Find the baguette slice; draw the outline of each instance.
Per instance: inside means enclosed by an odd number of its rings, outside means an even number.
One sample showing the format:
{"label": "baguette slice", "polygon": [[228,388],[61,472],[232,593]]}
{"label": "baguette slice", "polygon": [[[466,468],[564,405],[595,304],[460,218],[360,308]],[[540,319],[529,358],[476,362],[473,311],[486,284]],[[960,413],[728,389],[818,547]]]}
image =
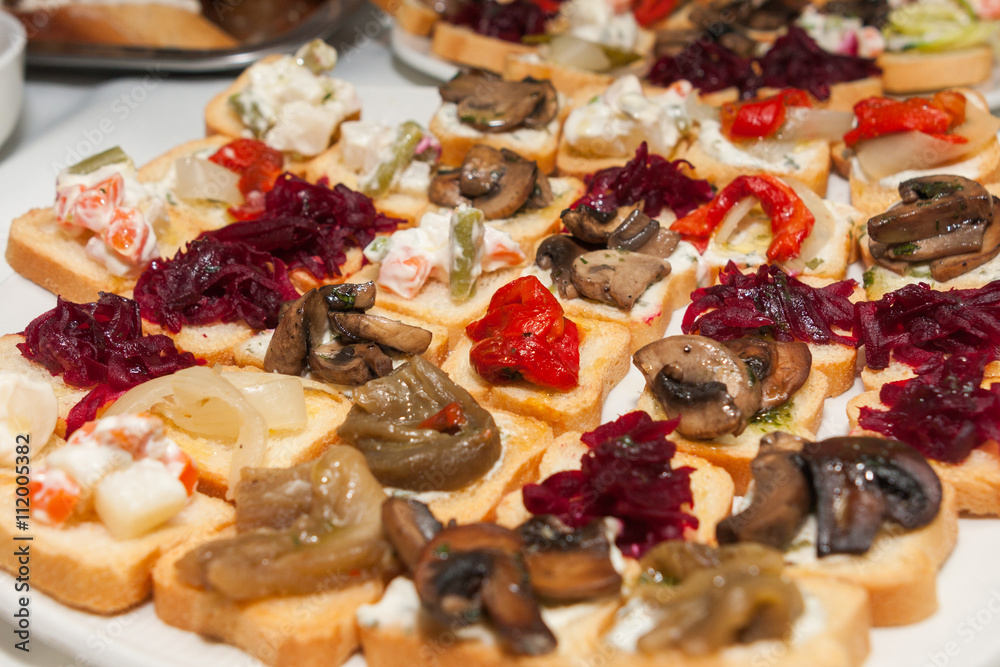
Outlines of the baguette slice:
{"label": "baguette slice", "polygon": [[738,145],[728,141],[718,130],[719,124],[714,121],[702,121],[695,137],[681,157],[691,163],[694,168],[693,178],[706,179],[721,189],[739,176],[767,174],[798,179],[822,197],[826,193],[830,167],[830,151],[828,143],[823,140],[812,140],[797,142],[793,151],[789,154],[762,159],[744,150]]}
{"label": "baguette slice", "polygon": [[[694,501],[689,510],[698,520],[698,528],[686,528],[685,539],[706,544],[715,544],[716,525],[731,512],[733,500],[733,485],[731,477],[722,469],[696,456],[677,451],[671,462],[671,467],[675,469],[686,466],[695,468],[690,478]],[[590,450],[580,439],[580,433],[568,432],[557,438],[545,452],[539,464],[536,479],[530,481],[541,482],[557,472],[581,469],[581,458]],[[532,516],[524,506],[522,489],[518,488],[504,498],[496,512],[496,522],[508,528],[516,528]]]}
{"label": "baguette slice", "polygon": [[865,591],[841,582],[812,577],[796,577],[796,581],[807,602],[807,617],[796,625],[791,643],[763,641],[737,646],[700,656],[690,656],[675,650],[648,655],[634,652],[635,620],[624,613],[615,618],[618,601],[606,599],[560,607],[543,608],[543,618],[556,635],[558,643],[554,653],[535,657],[513,656],[502,651],[487,627],[435,636],[422,631],[419,599],[410,579],[398,578],[392,582],[382,603],[358,610],[359,630],[367,664],[371,667],[407,666],[416,667],[574,667],[581,665],[609,665],[615,667],[735,667],[751,665],[838,667],[858,667],[868,654],[869,619]]}
{"label": "baguette slice", "polygon": [[461,165],[467,152],[476,144],[485,144],[498,149],[508,148],[528,160],[535,161],[542,172],[550,175],[555,169],[556,155],[561,124],[564,115],[561,111],[545,128],[539,129],[520,128],[507,132],[485,133],[463,124],[458,117],[456,103],[443,103],[434,114],[429,125],[430,132],[440,140],[442,148],[440,159],[441,164],[454,166]]}
{"label": "baguette slice", "polygon": [[[30,544],[30,572],[31,586],[48,594],[63,604],[94,613],[107,614],[121,613],[143,602],[151,593],[153,567],[162,554],[191,537],[215,531],[235,521],[234,509],[229,504],[196,492],[182,511],[156,529],[142,536],[125,540],[115,538],[101,522],[94,520],[72,522],[60,527],[48,526],[34,519],[30,520],[32,542],[14,542],[19,533],[14,532],[15,490],[13,479],[0,481],[0,505],[11,519],[0,526],[0,536],[7,545]],[[0,555],[0,568],[16,575],[19,566],[15,548],[10,547]]]}
{"label": "baguette slice", "polygon": [[[750,466],[758,451],[761,437],[771,432],[781,430],[813,441],[822,420],[825,399],[829,393],[829,381],[822,372],[810,372],[805,384],[783,405],[758,415],[739,436],[728,434],[711,441],[690,439],[676,432],[670,436],[680,452],[698,456],[727,471],[733,479],[736,495],[743,495],[747,490],[752,479]],[[645,411],[655,420],[665,420],[668,416],[647,386],[638,399],[637,408]]]}
{"label": "baguette slice", "polygon": [[[940,174],[952,174],[966,177],[985,185],[997,183],[1000,179],[1000,142],[995,136],[980,150],[972,156],[928,169],[910,169],[876,180],[865,172],[856,158],[842,158],[849,167],[849,180],[852,205],[868,217],[874,216],[883,212],[899,200],[898,185],[905,180],[922,176]],[[967,102],[985,111],[989,111],[989,106],[985,99],[979,92],[968,89],[956,89],[966,96]],[[833,148],[837,152],[843,149]]]}
{"label": "baguette slice", "polygon": [[[996,442],[987,442],[975,448],[965,460],[957,464],[948,463],[931,460],[929,462],[944,484],[953,487],[956,493],[955,504],[958,512],[972,515],[993,517],[1000,516],[1000,445]],[[861,407],[866,407],[877,410],[883,410],[887,407],[881,401],[878,390],[871,390],[851,398],[846,407],[852,435],[864,435],[878,437],[886,437],[881,434],[863,429],[859,424]],[[984,379],[983,386],[988,387],[1000,381],[1000,377],[989,377]]]}
{"label": "baguette slice", "polygon": [[927,53],[912,50],[903,52],[885,52],[876,58],[877,65],[881,68],[885,91],[892,94],[909,94],[978,84],[988,80],[992,74],[993,54],[990,46],[982,45],[959,50]]}
{"label": "baguette slice", "polygon": [[453,24],[446,21],[437,21],[434,26],[430,48],[432,53],[446,60],[473,68],[484,69],[496,73],[502,73],[507,56],[513,54],[526,54],[538,52],[537,46],[507,41],[478,34],[466,27]]}
{"label": "baguette slice", "polygon": [[105,3],[62,3],[32,12],[16,12],[26,26],[33,41],[51,41],[72,44],[107,44],[138,47],[205,50],[226,49],[238,46],[238,41],[200,14],[168,3],[125,3],[109,1]]}
{"label": "baguette slice", "polygon": [[416,36],[427,37],[431,35],[435,25],[440,19],[440,15],[429,6],[418,0],[373,0],[374,4],[392,16],[398,26],[405,31]]}
{"label": "baguette slice", "polygon": [[[876,627],[908,625],[930,617],[937,609],[937,573],[955,546],[958,534],[958,515],[955,490],[948,484],[943,484],[943,497],[938,515],[931,523],[919,529],[908,531],[895,524],[884,525],[867,553],[860,555],[839,554],[818,559],[815,554],[815,540],[796,540],[803,545],[785,554],[791,573],[831,577],[863,587],[868,593],[872,623]],[[813,531],[816,524],[810,519]]]}
{"label": "baguette slice", "polygon": [[[356,651],[359,644],[353,613],[361,605],[373,603],[381,597],[385,585],[379,580],[369,580],[346,588],[307,595],[274,597],[244,602],[229,601],[216,593],[189,587],[178,579],[175,563],[207,538],[191,541],[170,551],[157,562],[153,575],[155,612],[162,621],[172,626],[226,642],[275,667],[320,667],[341,665]],[[210,537],[231,536],[231,530]]]}
{"label": "baguette slice", "polygon": [[580,335],[580,362],[579,385],[572,390],[564,391],[543,388],[520,381],[507,385],[496,385],[486,381],[474,370],[469,361],[472,342],[464,333],[441,368],[459,385],[464,388],[482,405],[488,409],[504,410],[539,419],[551,425],[557,436],[567,431],[585,432],[599,426],[602,406],[609,392],[627,373],[630,360],[628,350],[630,337],[627,329],[623,326],[608,322],[580,319],[576,321]]}

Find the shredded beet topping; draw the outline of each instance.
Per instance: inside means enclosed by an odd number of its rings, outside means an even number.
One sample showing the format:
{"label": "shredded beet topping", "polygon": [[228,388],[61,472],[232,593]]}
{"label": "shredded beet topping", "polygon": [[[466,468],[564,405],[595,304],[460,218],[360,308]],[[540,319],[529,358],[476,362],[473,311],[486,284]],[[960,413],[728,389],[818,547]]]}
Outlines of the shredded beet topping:
{"label": "shredded beet topping", "polygon": [[290,282],[284,262],[266,253],[256,251],[240,243],[223,243],[212,240],[196,240],[169,260],[155,259],[138,279],[133,296],[139,304],[143,317],[162,326],[170,332],[179,332],[182,326],[241,321],[256,329],[274,328],[277,324],[279,309],[284,301],[297,299],[298,294]]}
{"label": "shredded beet topping", "polygon": [[861,408],[859,422],[862,427],[909,444],[929,458],[950,463],[962,462],[974,448],[989,441],[1000,441],[1000,383],[992,384],[988,390],[981,387],[988,355],[981,353],[951,355],[946,359],[938,355],[936,362],[921,369],[917,378],[885,384],[880,391],[880,400],[889,407],[885,412],[865,407]]}
{"label": "shredded beet topping", "polygon": [[683,160],[669,161],[661,156],[649,154],[647,143],[643,142],[637,149],[635,157],[622,167],[613,167],[601,170],[586,178],[588,191],[572,205],[574,209],[581,205],[588,205],[605,213],[613,213],[618,207],[643,202],[643,212],[652,217],[656,217],[666,209],[672,210],[679,218],[713,199],[712,188],[708,181],[691,179],[679,167],[691,164]]}
{"label": "shredded beet topping", "polygon": [[203,233],[200,238],[229,243],[244,243],[255,251],[269,253],[286,264],[289,270],[304,268],[319,280],[340,274],[340,267],[346,260],[346,249],[353,247],[365,248],[375,237],[377,232],[393,232],[401,221],[384,215],[376,210],[370,198],[341,184],[329,189],[324,179],[315,185],[288,173],[281,176],[265,197],[264,212],[258,219],[234,223],[215,231]]}
{"label": "shredded beet topping", "polygon": [[792,87],[805,89],[819,100],[829,99],[832,84],[857,80],[881,75],[881,70],[872,59],[836,54],[825,51],[800,27],[791,25],[785,35],[776,40],[766,54],[756,61],[760,74],[749,81],[747,89],[741,89],[742,97],[752,97],[760,87]]}
{"label": "shredded beet topping", "polygon": [[679,80],[689,80],[694,87],[706,93],[720,90],[733,86],[743,89],[753,75],[750,60],[739,56],[716,42],[700,40],[690,44],[681,52],[672,56],[666,55],[654,62],[648,75],[649,82],[659,86],[667,86]]}
{"label": "shredded beet topping", "polygon": [[856,330],[854,304],[849,300],[857,283],[852,280],[841,281],[821,288],[812,287],[785,273],[776,265],[761,265],[755,273],[743,274],[731,260],[719,274],[719,285],[695,290],[682,322],[682,331],[686,334],[696,333],[720,341],[725,341],[752,335],[765,335],[779,341],[797,341],[821,344],[837,343],[854,347],[860,345]]}
{"label": "shredded beet topping", "polygon": [[703,92],[711,92],[734,86],[738,88],[743,99],[751,98],[763,87],[806,89],[819,100],[829,99],[831,86],[836,83],[858,80],[881,74],[881,70],[872,59],[836,54],[825,51],[801,28],[793,25],[788,28],[787,34],[778,39],[763,57],[752,59],[742,58],[716,42],[694,42],[677,56],[666,56],[655,62],[650,71],[649,80],[656,85],[666,86],[678,80],[686,79]]}
{"label": "shredded beet topping", "polygon": [[537,5],[527,0],[517,0],[507,3],[501,3],[494,0],[487,0],[483,2],[464,2],[451,20],[454,24],[468,27],[476,33],[510,42],[521,42],[524,36],[545,34],[546,13]]}
{"label": "shredded beet topping", "polygon": [[980,288],[945,291],[935,291],[925,284],[911,284],[885,295],[879,301],[860,303],[857,307],[862,339],[866,349],[866,362],[869,367],[879,369],[887,367],[891,356],[918,369],[928,364],[933,365],[942,354],[983,352],[990,362],[1000,358],[1000,280]]}
{"label": "shredded beet topping", "polygon": [[591,448],[582,458],[582,470],[556,473],[539,484],[527,484],[522,491],[526,509],[535,514],[552,514],[574,529],[600,517],[615,517],[624,521],[624,529],[615,542],[625,555],[638,558],[657,543],[672,539],[682,539],[685,527],[697,528],[698,520],[683,510],[683,506],[694,502],[690,486],[691,467],[671,469],[670,462],[676,447],[667,438],[678,421],[653,421],[646,412],[635,411],[582,436],[581,440]]}
{"label": "shredded beet topping", "polygon": [[179,352],[170,338],[164,335],[143,336],[139,307],[136,302],[110,293],[102,293],[97,302],[78,304],[58,299],[56,307],[33,320],[24,331],[25,341],[17,346],[24,357],[45,367],[54,375],[60,375],[67,384],[78,387],[95,387],[69,414],[67,431],[71,432],[87,421],[94,419],[99,408],[125,391],[146,381],[195,365],[196,361],[192,354]]}

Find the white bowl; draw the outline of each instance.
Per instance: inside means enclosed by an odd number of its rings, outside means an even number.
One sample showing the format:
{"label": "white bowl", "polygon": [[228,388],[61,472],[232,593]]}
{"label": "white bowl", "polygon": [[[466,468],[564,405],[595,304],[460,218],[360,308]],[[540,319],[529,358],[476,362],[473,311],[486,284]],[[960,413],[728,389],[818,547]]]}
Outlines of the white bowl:
{"label": "white bowl", "polygon": [[14,17],[0,8],[0,145],[4,142],[12,131],[21,112],[23,95],[26,34],[23,25]]}

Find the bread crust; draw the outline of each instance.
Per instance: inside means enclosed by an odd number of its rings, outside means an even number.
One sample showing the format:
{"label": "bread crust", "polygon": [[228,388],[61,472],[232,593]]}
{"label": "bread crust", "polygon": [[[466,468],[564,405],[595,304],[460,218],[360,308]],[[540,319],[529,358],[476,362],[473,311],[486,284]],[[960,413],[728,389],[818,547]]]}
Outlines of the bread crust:
{"label": "bread crust", "polygon": [[477,34],[470,29],[443,21],[439,21],[435,24],[431,40],[431,52],[442,58],[473,68],[485,69],[498,74],[503,71],[506,58],[511,54],[525,54],[537,52],[538,47],[519,43],[509,42],[492,37]]}
{"label": "bread crust", "polygon": [[893,94],[909,94],[978,84],[989,79],[992,73],[993,55],[989,46],[983,45],[960,50],[926,53],[913,51],[899,52],[885,52],[876,58],[877,65],[881,68],[885,92]]}
{"label": "bread crust", "polygon": [[[357,607],[378,601],[384,588],[382,580],[369,580],[341,589],[307,595],[278,597],[242,602],[229,601],[216,593],[197,589],[182,583],[177,576],[175,563],[204,539],[182,545],[163,556],[156,565],[153,573],[155,609],[158,617],[167,624],[226,642],[275,667],[319,667],[341,665],[360,645],[353,615]],[[225,532],[211,537],[223,537],[233,533]]]}
{"label": "bread crust", "polygon": [[[196,492],[181,512],[153,531],[129,540],[116,539],[98,520],[72,521],[61,527],[48,526],[37,520],[31,521],[31,586],[48,594],[63,604],[97,614],[114,614],[123,612],[145,601],[152,591],[152,569],[161,555],[191,537],[217,530],[235,521],[234,508],[224,502]],[[15,490],[13,478],[0,480],[0,503],[10,516],[15,516]],[[9,548],[0,553],[0,568],[16,575],[19,566],[16,549]],[[0,525],[0,537],[9,545],[15,544],[14,521]]]}

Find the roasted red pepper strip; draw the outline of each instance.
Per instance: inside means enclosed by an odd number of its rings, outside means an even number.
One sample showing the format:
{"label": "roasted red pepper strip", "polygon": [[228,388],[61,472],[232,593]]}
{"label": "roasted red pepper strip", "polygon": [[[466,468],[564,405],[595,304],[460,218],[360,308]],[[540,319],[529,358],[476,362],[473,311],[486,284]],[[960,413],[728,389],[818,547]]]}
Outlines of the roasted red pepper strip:
{"label": "roasted red pepper strip", "polygon": [[844,136],[845,145],[852,147],[859,141],[875,138],[888,134],[912,131],[919,131],[953,143],[964,143],[968,140],[960,135],[948,134],[953,128],[965,122],[966,98],[961,94],[950,90],[934,94],[932,99],[916,97],[900,101],[879,97],[868,98],[857,103],[854,108],[857,126]]}
{"label": "roasted red pepper strip", "polygon": [[654,23],[663,19],[673,12],[677,5],[677,0],[636,0],[633,10],[633,13],[638,23],[644,27],[648,27]]}
{"label": "roasted red pepper strip", "polygon": [[579,366],[579,333],[576,324],[564,318],[562,307],[548,289],[534,276],[527,276],[515,280],[499,289],[492,298],[485,317],[468,325],[465,331],[474,342],[470,355],[470,362],[482,378],[495,383],[507,383],[521,379],[540,386],[564,390],[573,388],[578,384]]}
{"label": "roasted red pepper strip", "polygon": [[237,139],[222,147],[207,159],[240,175],[239,188],[245,199],[245,203],[241,206],[229,208],[229,213],[238,220],[250,220],[259,216],[264,210],[264,194],[272,189],[278,177],[283,171],[284,159],[280,152],[255,139],[242,138]]}
{"label": "roasted red pepper strip", "polygon": [[419,428],[425,428],[434,430],[443,433],[454,434],[458,433],[467,420],[461,406],[458,402],[451,402],[435,414],[429,417],[419,424]]}
{"label": "roasted red pepper strip", "polygon": [[789,88],[781,91],[777,94],[757,101],[725,103],[720,110],[720,121],[722,134],[733,141],[770,138],[776,135],[786,120],[786,111],[788,107],[813,107],[808,94],[801,89]]}
{"label": "roasted red pepper strip", "polygon": [[770,261],[781,262],[798,256],[803,241],[810,234],[816,219],[803,202],[787,184],[779,178],[768,175],[738,177],[719,193],[714,200],[673,223],[670,227],[703,253],[708,245],[712,234],[732,207],[743,198],[750,196],[756,197],[771,220],[772,241],[766,254]]}

